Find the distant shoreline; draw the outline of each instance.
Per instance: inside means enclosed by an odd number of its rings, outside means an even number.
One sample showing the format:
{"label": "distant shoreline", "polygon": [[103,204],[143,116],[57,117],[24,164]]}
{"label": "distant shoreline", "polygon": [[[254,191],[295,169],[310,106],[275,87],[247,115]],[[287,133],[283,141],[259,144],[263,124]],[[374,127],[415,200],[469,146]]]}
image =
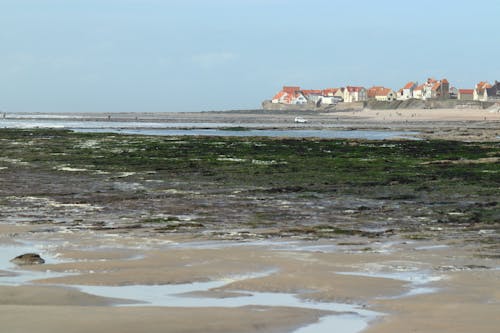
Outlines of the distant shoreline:
{"label": "distant shoreline", "polygon": [[[216,129],[223,125],[229,127],[235,126],[250,129],[275,129],[279,130],[288,129],[326,130],[330,129],[350,131],[355,130],[401,131],[418,132],[421,139],[441,139],[463,141],[500,141],[500,107],[487,109],[435,109],[373,110],[368,109],[358,110],[328,111],[290,111],[244,110],[200,112],[153,113],[149,112],[137,113],[54,113],[50,114],[36,113],[28,113],[6,114],[6,118],[0,118],[0,127],[7,128],[9,122],[22,120],[33,121],[48,121],[56,123],[66,121],[84,122],[88,121],[107,122],[121,122],[156,123],[161,127],[168,124],[170,128],[183,128],[190,124],[196,124],[195,128]],[[308,122],[297,125],[294,120],[298,115]]]}

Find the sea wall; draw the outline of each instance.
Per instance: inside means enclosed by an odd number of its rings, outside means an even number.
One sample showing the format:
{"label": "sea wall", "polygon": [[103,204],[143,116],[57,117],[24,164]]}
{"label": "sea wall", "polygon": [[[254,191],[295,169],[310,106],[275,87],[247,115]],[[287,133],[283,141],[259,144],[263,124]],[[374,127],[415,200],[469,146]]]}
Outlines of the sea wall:
{"label": "sea wall", "polygon": [[359,111],[363,110],[366,106],[366,102],[352,102],[350,103],[339,103],[333,107],[331,109],[334,111]]}
{"label": "sea wall", "polygon": [[281,104],[277,103],[273,103],[267,99],[266,101],[262,102],[262,109],[270,111],[358,111],[362,110],[366,107],[366,102],[340,103],[336,105],[323,105],[317,106],[313,103],[294,105]]}
{"label": "sea wall", "polygon": [[493,102],[483,102],[477,101],[455,100],[451,99],[445,100],[434,99],[426,100],[411,99],[404,101],[380,101],[372,100],[364,102],[343,103],[339,103],[336,105],[325,105],[317,106],[313,103],[297,105],[292,105],[273,103],[271,101],[267,100],[262,103],[262,108],[265,110],[276,111],[336,111],[340,112],[345,111],[360,111],[364,109],[380,110],[413,109],[487,109],[496,104]]}
{"label": "sea wall", "polygon": [[315,103],[300,104],[294,105],[275,103],[270,102],[272,101],[267,100],[263,102],[262,103],[262,107],[264,110],[275,111],[307,111],[320,110],[325,109],[322,107],[316,107]]}
{"label": "sea wall", "polygon": [[393,101],[389,102],[385,101],[376,101],[372,100],[367,102],[366,108],[374,110],[407,109],[486,109],[495,104],[492,102],[470,101],[449,99],[445,100],[435,99],[425,100],[410,99],[405,101]]}

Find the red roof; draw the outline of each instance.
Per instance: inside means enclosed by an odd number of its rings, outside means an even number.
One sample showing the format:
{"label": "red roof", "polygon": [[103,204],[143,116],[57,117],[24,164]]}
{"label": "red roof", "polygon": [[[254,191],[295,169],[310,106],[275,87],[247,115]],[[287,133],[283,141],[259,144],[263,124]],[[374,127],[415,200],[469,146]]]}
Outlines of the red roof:
{"label": "red roof", "polygon": [[367,94],[369,98],[373,98],[377,96],[386,96],[392,91],[391,89],[379,86],[375,86],[369,89],[368,88]]}
{"label": "red roof", "polygon": [[273,98],[273,100],[278,100],[283,97],[286,93],[283,91],[281,91],[277,93]]}
{"label": "red roof", "polygon": [[295,97],[296,99],[299,95],[300,87],[296,86],[284,86],[282,90],[276,94],[273,98],[273,100],[282,100],[286,103],[290,104]]}
{"label": "red roof", "polygon": [[483,93],[485,89],[492,88],[492,86],[487,82],[479,82],[476,86],[477,91],[481,94]]}
{"label": "red roof", "polygon": [[472,89],[459,89],[459,93],[462,95],[472,95],[474,94],[474,90]]}
{"label": "red roof", "polygon": [[287,93],[290,94],[294,94],[301,89],[299,88],[301,87],[288,86],[284,86],[282,90]]}
{"label": "red roof", "polygon": [[323,90],[302,90],[301,92],[305,95],[322,95]]}
{"label": "red roof", "polygon": [[417,91],[422,91],[423,90],[425,85],[423,84],[421,85],[420,85],[413,90]]}
{"label": "red roof", "polygon": [[406,84],[403,88],[404,89],[410,89],[414,87],[415,85],[415,83],[414,82],[410,82]]}
{"label": "red roof", "polygon": [[439,82],[435,82],[432,88],[433,91],[437,91],[441,86],[441,83]]}

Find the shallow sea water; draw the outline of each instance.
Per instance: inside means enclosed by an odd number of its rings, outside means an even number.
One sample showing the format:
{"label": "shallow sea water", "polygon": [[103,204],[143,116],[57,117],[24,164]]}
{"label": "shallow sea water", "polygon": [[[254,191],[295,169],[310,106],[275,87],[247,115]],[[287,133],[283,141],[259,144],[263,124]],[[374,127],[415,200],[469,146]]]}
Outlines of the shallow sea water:
{"label": "shallow sea water", "polygon": [[266,127],[270,125],[262,124],[205,123],[134,122],[108,121],[82,121],[60,118],[62,119],[0,119],[0,128],[12,128],[27,129],[42,128],[69,129],[77,132],[96,133],[110,133],[163,136],[226,136],[249,137],[255,136],[272,137],[319,138],[358,139],[383,140],[403,137],[409,139],[416,139],[417,132],[361,130],[352,130],[348,131],[327,129],[306,129],[302,126],[298,126],[294,129],[279,130],[273,129],[253,129],[238,131],[221,129],[227,127],[241,126],[249,128]]}

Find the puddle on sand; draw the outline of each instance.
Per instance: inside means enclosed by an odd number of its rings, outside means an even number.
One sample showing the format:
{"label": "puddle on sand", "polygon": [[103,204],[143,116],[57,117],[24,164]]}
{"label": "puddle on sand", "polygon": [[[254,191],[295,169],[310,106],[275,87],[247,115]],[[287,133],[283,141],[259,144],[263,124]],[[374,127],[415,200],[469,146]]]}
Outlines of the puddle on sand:
{"label": "puddle on sand", "polygon": [[429,272],[419,270],[417,271],[407,271],[385,272],[370,271],[362,272],[338,272],[335,274],[344,275],[361,276],[365,277],[382,278],[408,282],[407,286],[409,290],[399,295],[392,297],[384,297],[382,299],[401,298],[431,293],[437,292],[438,288],[426,286],[431,283],[442,280],[444,276],[439,276],[433,275]]}
{"label": "puddle on sand", "polygon": [[420,251],[428,251],[437,250],[441,250],[449,248],[449,246],[447,245],[426,245],[428,246],[423,246],[415,247],[415,250]]}
{"label": "puddle on sand", "polygon": [[339,315],[335,316],[330,316],[324,317],[320,319],[319,323],[306,326],[294,331],[293,333],[322,333],[343,332],[341,333],[350,332],[360,332],[366,328],[367,328],[368,324],[359,320],[356,315]]}
{"label": "puddle on sand", "polygon": [[[323,317],[319,322],[298,329],[294,333],[323,332],[331,332],[332,327],[341,332],[352,333],[359,332],[368,326],[368,323],[381,313],[375,312],[363,309],[356,305],[337,303],[327,303],[315,302],[299,299],[297,295],[284,293],[267,293],[263,292],[235,291],[234,297],[217,298],[205,297],[194,297],[189,295],[222,287],[237,280],[245,280],[259,275],[241,276],[236,278],[217,281],[174,285],[156,285],[150,286],[146,285],[118,286],[75,286],[83,292],[99,296],[114,298],[119,298],[143,302],[139,304],[120,304],[116,306],[153,306],[176,307],[223,307],[228,308],[250,306],[283,307],[291,307],[313,309],[328,311],[339,312],[339,314]],[[269,273],[258,274],[264,276]]]}

